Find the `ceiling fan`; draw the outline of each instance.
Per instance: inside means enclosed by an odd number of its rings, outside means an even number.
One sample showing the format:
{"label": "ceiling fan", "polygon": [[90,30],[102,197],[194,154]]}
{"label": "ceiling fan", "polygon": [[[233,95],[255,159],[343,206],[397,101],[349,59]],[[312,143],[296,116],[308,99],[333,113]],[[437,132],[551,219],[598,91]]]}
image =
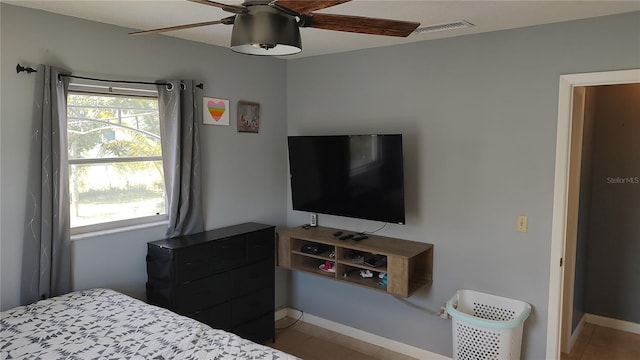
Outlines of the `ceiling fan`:
{"label": "ceiling fan", "polygon": [[230,5],[208,0],[187,0],[192,2],[211,6],[219,8],[234,15],[218,20],[132,32],[130,35],[150,34],[218,24],[233,25],[231,41],[231,49],[237,52],[254,55],[289,55],[297,53],[302,50],[299,28],[306,27],[329,30],[388,36],[405,37],[411,34],[420,24],[416,22],[402,21],[345,15],[315,13],[315,11],[327,8],[351,1],[352,0],[247,0],[240,5]]}

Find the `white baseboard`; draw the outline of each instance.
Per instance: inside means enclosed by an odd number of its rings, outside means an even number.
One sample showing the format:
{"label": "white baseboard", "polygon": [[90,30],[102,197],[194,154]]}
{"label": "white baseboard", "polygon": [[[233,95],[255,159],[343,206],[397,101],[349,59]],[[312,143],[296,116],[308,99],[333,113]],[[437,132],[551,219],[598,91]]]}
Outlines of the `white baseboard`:
{"label": "white baseboard", "polygon": [[585,314],[586,322],[589,323],[614,329],[633,333],[640,334],[640,324],[617,319],[609,318],[591,314]]}
{"label": "white baseboard", "polygon": [[[419,348],[393,340],[389,339],[351,327],[306,313],[304,315],[301,321],[314,325],[369,343],[388,349],[395,352],[419,359],[440,360],[451,360],[451,358]],[[277,310],[275,318],[280,319],[286,316],[296,319],[299,315],[299,311],[291,308]]]}
{"label": "white baseboard", "polygon": [[286,317],[288,313],[289,308],[281,308],[275,312],[275,319],[276,321],[282,319]]}

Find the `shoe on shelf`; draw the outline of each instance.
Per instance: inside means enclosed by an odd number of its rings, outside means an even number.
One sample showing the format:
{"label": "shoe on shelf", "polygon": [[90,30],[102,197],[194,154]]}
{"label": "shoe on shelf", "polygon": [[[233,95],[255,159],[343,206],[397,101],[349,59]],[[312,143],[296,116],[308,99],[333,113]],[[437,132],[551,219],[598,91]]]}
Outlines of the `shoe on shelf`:
{"label": "shoe on shelf", "polygon": [[366,278],[371,278],[373,277],[373,273],[369,270],[360,270],[360,273],[361,277]]}
{"label": "shoe on shelf", "polygon": [[319,265],[319,269],[325,272],[328,272],[335,273],[335,264],[332,262],[327,260],[325,263]]}

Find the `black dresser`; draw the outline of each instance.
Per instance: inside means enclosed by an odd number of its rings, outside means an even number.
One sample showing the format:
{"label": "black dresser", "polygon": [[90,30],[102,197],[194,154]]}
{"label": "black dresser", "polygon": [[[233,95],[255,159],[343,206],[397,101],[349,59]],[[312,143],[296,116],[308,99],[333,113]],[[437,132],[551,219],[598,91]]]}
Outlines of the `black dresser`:
{"label": "black dresser", "polygon": [[146,285],[147,301],[151,304],[167,308],[175,312],[198,320],[212,327],[229,331],[248,339],[259,342],[275,338],[274,311],[275,226],[254,223],[245,223],[237,225],[148,243],[147,265],[148,281]]}

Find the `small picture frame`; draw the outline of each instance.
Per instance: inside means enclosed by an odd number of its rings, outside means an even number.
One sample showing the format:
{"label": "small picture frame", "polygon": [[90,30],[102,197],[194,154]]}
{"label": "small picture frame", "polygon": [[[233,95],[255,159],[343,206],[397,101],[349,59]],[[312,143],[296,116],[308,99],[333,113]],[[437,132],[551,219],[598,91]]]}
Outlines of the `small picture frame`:
{"label": "small picture frame", "polygon": [[243,101],[238,101],[237,110],[237,132],[243,132],[258,133],[260,126],[260,104],[256,102]]}
{"label": "small picture frame", "polygon": [[229,111],[230,113],[229,104],[229,100],[215,98],[203,97],[203,124],[218,125],[229,126]]}

